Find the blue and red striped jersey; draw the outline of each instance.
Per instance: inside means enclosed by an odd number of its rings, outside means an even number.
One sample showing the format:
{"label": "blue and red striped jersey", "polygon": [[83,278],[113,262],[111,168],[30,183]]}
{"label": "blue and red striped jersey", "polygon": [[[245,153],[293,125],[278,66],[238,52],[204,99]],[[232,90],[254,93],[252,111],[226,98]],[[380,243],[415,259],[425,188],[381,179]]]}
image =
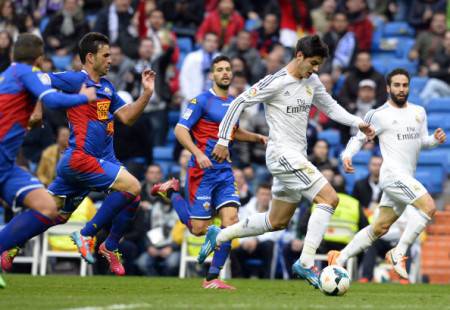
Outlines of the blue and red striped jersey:
{"label": "blue and red striped jersey", "polygon": [[[212,160],[211,154],[218,139],[218,132],[219,126],[228,109],[229,106],[234,97],[230,96],[225,98],[216,95],[212,89],[210,89],[191,100],[180,118],[178,125],[182,126],[190,131],[196,145],[211,161],[213,165],[212,169],[220,169],[231,166],[231,163],[224,161],[223,163],[219,163],[213,159]],[[193,155],[188,166],[193,167],[199,167]]]}
{"label": "blue and red striped jersey", "polygon": [[45,105],[52,108],[79,105],[87,102],[87,97],[84,95],[72,95],[60,94],[50,87],[50,82],[46,75],[30,65],[23,63],[12,63],[5,71],[0,74],[0,178],[0,182],[5,176],[5,171],[12,168],[16,157],[23,142],[26,133],[28,121],[31,114],[37,101],[42,100]]}
{"label": "blue and red striped jersey", "polygon": [[87,104],[67,109],[67,116],[71,133],[69,141],[69,149],[80,151],[91,155],[98,158],[104,158],[114,153],[113,144],[113,137],[114,127],[113,122],[115,113],[125,106],[125,102],[119,97],[112,83],[105,78],[101,78],[98,83],[94,82],[88,75],[86,71],[80,71],[78,72],[70,71],[49,74],[52,86],[67,93],[74,93],[78,92],[84,82],[87,87],[95,87],[97,90],[97,100]]}

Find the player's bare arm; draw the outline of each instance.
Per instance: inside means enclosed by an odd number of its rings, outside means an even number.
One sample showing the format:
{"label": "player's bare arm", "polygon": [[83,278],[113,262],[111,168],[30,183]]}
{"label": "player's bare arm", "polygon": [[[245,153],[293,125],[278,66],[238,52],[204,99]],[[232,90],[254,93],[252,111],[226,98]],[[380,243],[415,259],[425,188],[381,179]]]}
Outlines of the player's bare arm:
{"label": "player's bare arm", "polygon": [[34,109],[28,121],[28,124],[27,129],[29,130],[33,128],[38,127],[42,125],[43,117],[43,108],[41,100],[40,102],[39,100],[36,104]]}
{"label": "player's bare arm", "polygon": [[258,143],[260,144],[267,145],[268,139],[268,137],[263,135],[251,132],[241,128],[238,128],[235,133],[235,139],[239,141],[246,142]]}
{"label": "player's bare arm", "polygon": [[154,71],[148,69],[143,71],[141,76],[143,89],[143,93],[141,95],[136,101],[131,104],[125,106],[116,113],[117,118],[126,125],[130,126],[134,124],[140,116],[144,110],[150,99],[153,93],[156,75]]}
{"label": "player's bare arm", "polygon": [[188,150],[194,155],[199,167],[203,169],[212,167],[212,163],[208,157],[197,147],[193,141],[191,136],[189,130],[182,126],[177,125],[174,130],[175,135],[178,141]]}

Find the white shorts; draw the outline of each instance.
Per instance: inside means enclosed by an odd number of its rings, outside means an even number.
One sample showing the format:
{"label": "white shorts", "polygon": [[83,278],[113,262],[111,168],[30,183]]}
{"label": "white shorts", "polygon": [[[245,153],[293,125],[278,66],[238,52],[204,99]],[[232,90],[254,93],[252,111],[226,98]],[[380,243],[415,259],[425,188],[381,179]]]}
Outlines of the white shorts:
{"label": "white shorts", "polygon": [[408,204],[412,204],[419,198],[428,193],[425,187],[418,181],[414,178],[409,176],[403,176],[398,178],[391,184],[383,188],[383,192],[380,203],[380,206],[388,207],[392,207],[397,215],[401,215]]}
{"label": "white shorts", "polygon": [[269,170],[273,176],[272,194],[274,199],[292,203],[297,203],[304,197],[311,201],[313,200],[320,191],[328,182],[318,169],[302,155],[297,153],[279,156],[278,161],[274,161],[267,164]]}

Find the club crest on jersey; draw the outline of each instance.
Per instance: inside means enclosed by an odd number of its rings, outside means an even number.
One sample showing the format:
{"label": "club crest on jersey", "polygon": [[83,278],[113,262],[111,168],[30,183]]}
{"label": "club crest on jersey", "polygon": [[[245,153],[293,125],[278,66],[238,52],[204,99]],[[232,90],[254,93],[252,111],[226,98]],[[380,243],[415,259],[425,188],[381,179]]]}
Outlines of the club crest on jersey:
{"label": "club crest on jersey", "polygon": [[190,102],[192,104],[196,104],[197,102],[197,98],[193,98]]}
{"label": "club crest on jersey", "polygon": [[423,120],[421,116],[418,114],[418,116],[417,114],[415,118],[418,123],[422,123]]}
{"label": "club crest on jersey", "polygon": [[107,87],[106,88],[105,86],[104,91],[107,95],[111,95],[112,93],[111,89]]}
{"label": "club crest on jersey", "polygon": [[48,74],[46,73],[37,73],[37,75],[39,79],[42,83],[42,84],[47,85],[51,85],[51,80]]}
{"label": "club crest on jersey", "polygon": [[208,201],[204,203],[203,204],[203,208],[208,211],[209,210],[211,205],[210,204]]}
{"label": "club crest on jersey", "polygon": [[311,90],[310,86],[307,85],[306,88],[306,93],[310,96],[314,95],[313,94],[312,89]]}
{"label": "club crest on jersey", "polygon": [[108,119],[108,115],[110,104],[110,100],[101,100],[96,102],[97,106],[97,114],[98,120],[106,120]]}
{"label": "club crest on jersey", "polygon": [[252,98],[253,97],[257,95],[257,89],[254,87],[253,87],[249,89],[249,94]]}

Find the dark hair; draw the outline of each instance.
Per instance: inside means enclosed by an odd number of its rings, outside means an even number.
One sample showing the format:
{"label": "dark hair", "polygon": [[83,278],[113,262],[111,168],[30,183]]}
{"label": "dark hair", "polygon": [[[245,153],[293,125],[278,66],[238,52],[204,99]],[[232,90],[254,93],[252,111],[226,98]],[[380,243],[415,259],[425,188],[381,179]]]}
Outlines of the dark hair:
{"label": "dark hair", "polygon": [[318,56],[325,58],[329,56],[328,46],[322,41],[318,35],[314,35],[312,36],[307,36],[297,41],[295,52],[296,56],[298,52],[302,52],[305,58],[313,57]]}
{"label": "dark hair", "polygon": [[31,64],[40,56],[44,55],[44,50],[43,48],[44,44],[41,38],[33,34],[27,33],[23,33],[18,36],[17,40],[14,45],[13,50],[13,60],[16,62],[22,62],[26,63]]}
{"label": "dark hair", "polygon": [[261,183],[257,185],[257,192],[260,189],[266,189],[271,190],[271,184],[267,183]]}
{"label": "dark hair", "polygon": [[393,70],[386,76],[386,81],[388,86],[390,86],[392,79],[393,76],[398,75],[403,75],[407,77],[408,79],[408,84],[410,80],[410,76],[408,72],[408,71],[402,68],[397,68]]}
{"label": "dark hair", "polygon": [[96,32],[90,32],[85,35],[82,38],[79,43],[79,53],[80,59],[83,64],[85,64],[87,54],[89,53],[96,54],[101,46],[105,45],[109,45],[109,41],[108,37],[100,33]]}
{"label": "dark hair", "polygon": [[248,80],[248,78],[246,74],[244,72],[240,71],[237,71],[233,73],[233,77],[236,78],[246,78],[244,79]]}
{"label": "dark hair", "polygon": [[218,63],[218,62],[225,61],[229,63],[231,67],[231,62],[230,58],[224,55],[221,55],[214,58],[211,63],[210,70],[212,73],[214,70],[214,65]]}

